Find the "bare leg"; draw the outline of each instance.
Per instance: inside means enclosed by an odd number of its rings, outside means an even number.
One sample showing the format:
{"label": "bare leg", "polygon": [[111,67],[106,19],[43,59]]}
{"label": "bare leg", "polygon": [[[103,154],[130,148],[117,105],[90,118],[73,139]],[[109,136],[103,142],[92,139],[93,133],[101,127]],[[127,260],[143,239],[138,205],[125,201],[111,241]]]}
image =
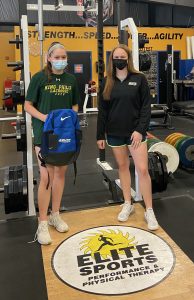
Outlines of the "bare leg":
{"label": "bare leg", "polygon": [[[40,180],[38,190],[38,197],[39,217],[39,221],[46,221],[47,219],[47,214],[50,200],[51,192],[51,186],[53,178],[54,171],[54,167],[48,166],[47,167],[47,168],[41,166],[40,161],[38,157],[38,154],[40,150],[40,148],[36,146],[35,149],[35,150],[37,157],[40,173]],[[48,173],[49,171],[50,180],[50,184],[47,190],[46,188],[48,181]]]}
{"label": "bare leg", "polygon": [[125,202],[131,202],[131,178],[129,168],[129,152],[126,146],[122,146],[124,147],[113,147],[113,153],[115,157],[118,166],[119,172],[119,176],[123,193],[123,195]]}
{"label": "bare leg", "polygon": [[152,208],[152,196],[151,181],[150,176],[148,170],[148,160],[147,143],[143,142],[137,149],[133,149],[132,147],[129,147],[130,151],[134,161],[139,180],[140,190],[142,194],[143,198],[145,202],[146,209],[148,208]]}
{"label": "bare leg", "polygon": [[54,170],[54,176],[52,186],[52,212],[58,212],[60,208],[61,202],[62,197],[65,183],[65,175],[67,170],[67,166],[63,166],[59,167],[55,167]]}

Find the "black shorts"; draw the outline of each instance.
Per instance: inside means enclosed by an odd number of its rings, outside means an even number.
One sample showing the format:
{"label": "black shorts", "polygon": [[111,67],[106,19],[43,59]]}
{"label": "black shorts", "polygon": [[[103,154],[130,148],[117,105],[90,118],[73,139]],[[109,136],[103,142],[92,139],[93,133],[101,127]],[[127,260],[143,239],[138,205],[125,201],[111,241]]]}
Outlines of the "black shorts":
{"label": "black shorts", "polygon": [[[107,135],[107,139],[106,140],[107,144],[111,147],[115,147],[130,146],[132,142],[132,141],[130,137],[123,137],[117,136]],[[141,143],[144,142],[146,142],[146,136],[143,136]]]}

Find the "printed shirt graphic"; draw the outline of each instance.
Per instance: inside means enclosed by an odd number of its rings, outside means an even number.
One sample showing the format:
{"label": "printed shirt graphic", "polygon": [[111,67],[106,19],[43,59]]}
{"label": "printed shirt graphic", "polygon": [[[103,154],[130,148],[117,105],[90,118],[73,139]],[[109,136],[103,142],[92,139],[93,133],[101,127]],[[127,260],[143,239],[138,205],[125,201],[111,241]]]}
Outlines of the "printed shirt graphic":
{"label": "printed shirt graphic", "polygon": [[[34,107],[44,114],[48,114],[51,111],[57,109],[71,109],[73,105],[78,104],[79,100],[79,95],[78,86],[75,78],[73,74],[64,73],[59,75],[53,74],[49,83],[45,73],[42,71],[37,73],[32,77],[27,93],[26,100],[33,102]],[[34,135],[34,145],[41,145],[41,137],[44,123],[38,119],[32,118],[33,129]]]}

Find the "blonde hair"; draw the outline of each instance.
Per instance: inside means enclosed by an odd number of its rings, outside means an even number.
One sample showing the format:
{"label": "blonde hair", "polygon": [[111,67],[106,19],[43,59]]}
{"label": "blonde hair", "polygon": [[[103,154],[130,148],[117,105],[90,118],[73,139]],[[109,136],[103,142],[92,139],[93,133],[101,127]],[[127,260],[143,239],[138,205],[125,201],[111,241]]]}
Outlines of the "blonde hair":
{"label": "blonde hair", "polygon": [[116,70],[114,66],[113,65],[113,55],[115,50],[118,49],[122,49],[127,53],[128,59],[128,63],[127,68],[129,73],[138,73],[140,72],[136,70],[133,65],[132,53],[130,49],[125,45],[123,44],[119,44],[112,50],[110,55],[109,58],[107,70],[107,77],[105,86],[103,92],[103,98],[106,100],[110,100],[110,96],[113,86],[115,82],[116,74]]}

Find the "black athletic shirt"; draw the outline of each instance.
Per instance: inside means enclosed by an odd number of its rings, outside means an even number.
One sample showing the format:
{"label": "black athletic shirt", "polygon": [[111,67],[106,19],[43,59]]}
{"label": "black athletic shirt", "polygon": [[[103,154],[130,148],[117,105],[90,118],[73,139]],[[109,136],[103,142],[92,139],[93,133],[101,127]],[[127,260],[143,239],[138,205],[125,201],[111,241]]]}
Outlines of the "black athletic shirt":
{"label": "black athletic shirt", "polygon": [[105,139],[105,133],[110,135],[128,137],[135,131],[145,135],[149,125],[151,113],[150,91],[147,80],[144,74],[140,73],[134,74],[128,74],[127,78],[121,82],[117,77],[110,96],[110,100],[104,100],[102,94],[106,81],[106,77],[102,84],[102,88],[99,97],[99,110],[98,114],[97,127],[97,140]]}

